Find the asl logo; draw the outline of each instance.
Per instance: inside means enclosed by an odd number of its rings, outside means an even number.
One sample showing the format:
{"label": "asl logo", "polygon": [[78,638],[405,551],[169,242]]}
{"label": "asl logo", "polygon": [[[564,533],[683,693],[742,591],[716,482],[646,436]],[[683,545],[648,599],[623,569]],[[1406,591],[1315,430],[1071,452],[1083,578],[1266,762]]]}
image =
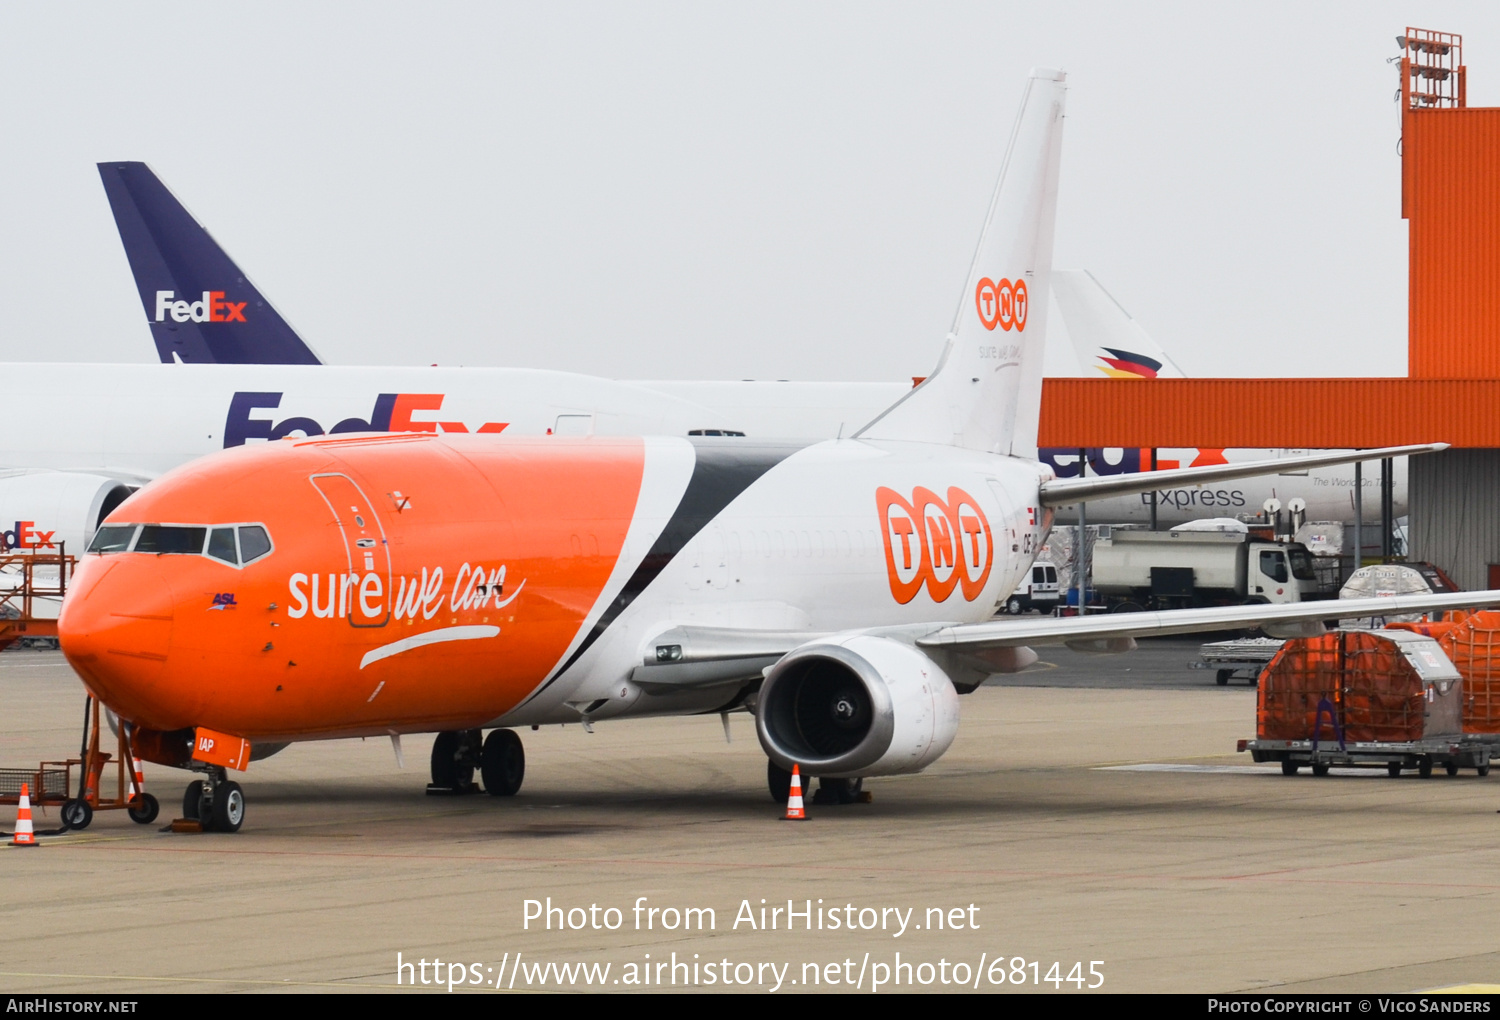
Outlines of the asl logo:
{"label": "asl logo", "polygon": [[997,283],[986,277],[980,280],[976,288],[975,299],[980,320],[987,330],[993,331],[998,326],[1006,332],[1014,328],[1018,331],[1024,331],[1027,318],[1028,306],[1027,288],[1023,280],[1012,281],[1003,278]]}
{"label": "asl logo", "polygon": [[213,597],[213,601],[208,610],[221,610],[236,609],[237,605],[234,593],[216,593]]}
{"label": "asl logo", "polygon": [[248,302],[228,302],[224,300],[225,292],[220,291],[202,292],[201,300],[193,302],[185,300],[174,300],[174,291],[156,291],[156,322],[165,322],[168,315],[176,322],[246,322],[244,310]]}
{"label": "asl logo", "polygon": [[934,602],[944,602],[957,587],[966,601],[974,601],[984,589],[992,567],[994,548],[990,523],[975,499],[962,489],[949,487],[946,502],[933,491],[922,487],[914,488],[910,502],[892,489],[881,487],[876,491],[877,509],[883,525],[884,545],[892,594],[900,605],[909,603],[925,585]]}
{"label": "asl logo", "polygon": [[0,531],[0,550],[10,551],[22,549],[55,549],[56,545],[53,540],[56,531],[43,531],[36,529],[34,521],[16,521],[12,530]]}

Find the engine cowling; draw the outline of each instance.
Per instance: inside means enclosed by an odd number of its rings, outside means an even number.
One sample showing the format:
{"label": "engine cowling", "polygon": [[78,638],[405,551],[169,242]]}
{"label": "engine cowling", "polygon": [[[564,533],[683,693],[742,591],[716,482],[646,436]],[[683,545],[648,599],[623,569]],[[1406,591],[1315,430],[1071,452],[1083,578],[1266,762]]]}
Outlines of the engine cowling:
{"label": "engine cowling", "polygon": [[0,477],[0,531],[6,549],[10,551],[32,550],[55,553],[62,542],[73,554],[82,554],[100,521],[134,491],[134,487],[102,475],[56,471],[34,471]]}
{"label": "engine cowling", "polygon": [[959,717],[958,694],[945,672],[918,649],[895,640],[868,635],[814,641],[787,654],[772,668],[761,687],[756,705],[757,733],[767,755],[784,769],[798,763],[806,774],[832,777],[888,775],[919,772],[946,752],[956,735]]}

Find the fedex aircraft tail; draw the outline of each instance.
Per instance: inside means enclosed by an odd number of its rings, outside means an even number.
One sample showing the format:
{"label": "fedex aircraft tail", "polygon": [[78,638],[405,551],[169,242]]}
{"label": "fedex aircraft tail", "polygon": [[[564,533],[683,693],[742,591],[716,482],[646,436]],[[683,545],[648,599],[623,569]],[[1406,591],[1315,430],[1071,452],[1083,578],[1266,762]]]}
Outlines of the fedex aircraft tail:
{"label": "fedex aircraft tail", "polygon": [[958,311],[937,367],[929,377],[856,434],[860,438],[926,442],[1031,458],[1035,458],[1065,93],[1065,75],[1059,71],[1037,69],[1030,76]]}
{"label": "fedex aircraft tail", "polygon": [[97,164],[162,362],[261,364],[321,364],[318,357],[277,312],[226,253],[143,162],[114,162]]}
{"label": "fedex aircraft tail", "polygon": [[1087,270],[1058,270],[1053,273],[1052,282],[1060,309],[1081,367],[1086,375],[1093,376],[1096,371],[1113,378],[1183,378],[1184,374],[1165,352]]}

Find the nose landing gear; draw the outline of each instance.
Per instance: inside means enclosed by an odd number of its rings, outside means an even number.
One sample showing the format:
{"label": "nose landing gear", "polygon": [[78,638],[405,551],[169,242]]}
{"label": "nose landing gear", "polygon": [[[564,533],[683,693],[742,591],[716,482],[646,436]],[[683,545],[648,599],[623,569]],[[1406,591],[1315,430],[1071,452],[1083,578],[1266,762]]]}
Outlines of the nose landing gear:
{"label": "nose landing gear", "polygon": [[205,771],[206,779],[193,781],[186,788],[183,801],[183,815],[186,819],[199,821],[204,831],[237,832],[243,824],[245,813],[245,799],[242,787],[236,782],[227,779],[226,771],[221,767],[211,767]]}

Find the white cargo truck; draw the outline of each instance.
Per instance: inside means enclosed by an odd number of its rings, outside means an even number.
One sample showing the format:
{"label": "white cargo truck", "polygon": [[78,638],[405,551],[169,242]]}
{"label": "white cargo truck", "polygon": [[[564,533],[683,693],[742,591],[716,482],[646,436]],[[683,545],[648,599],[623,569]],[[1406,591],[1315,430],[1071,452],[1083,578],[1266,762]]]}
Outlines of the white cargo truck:
{"label": "white cargo truck", "polygon": [[1260,602],[1285,603],[1317,598],[1319,591],[1311,555],[1302,543],[1259,540],[1245,533],[1180,529],[1158,532],[1118,529],[1095,543],[1092,560],[1092,585],[1112,611],[1122,611]]}

